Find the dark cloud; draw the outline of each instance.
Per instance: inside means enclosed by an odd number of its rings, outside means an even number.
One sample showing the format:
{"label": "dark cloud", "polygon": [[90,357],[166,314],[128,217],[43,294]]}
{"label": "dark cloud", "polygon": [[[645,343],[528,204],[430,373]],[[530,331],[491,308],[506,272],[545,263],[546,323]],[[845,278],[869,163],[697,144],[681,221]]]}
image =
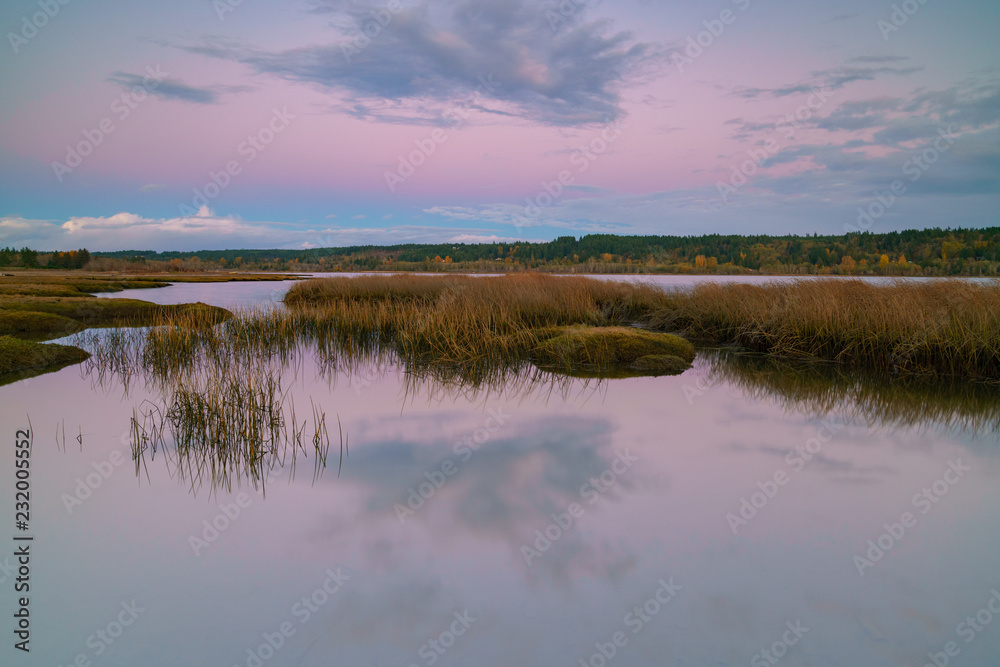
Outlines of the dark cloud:
{"label": "dark cloud", "polygon": [[146,76],[117,71],[108,76],[108,81],[115,83],[127,90],[131,90],[136,87],[142,87],[150,94],[164,99],[175,100],[197,104],[216,104],[222,94],[245,92],[253,89],[245,86],[233,86],[215,85],[201,88],[185,84],[176,79],[168,78],[161,79],[153,85],[143,85],[150,82]]}
{"label": "dark cloud", "polygon": [[[554,22],[547,11],[555,9],[516,0],[458,0],[407,7],[376,31],[374,16],[386,3],[355,2],[324,2],[315,4],[312,11],[329,17],[334,38],[328,43],[275,52],[219,41],[184,48],[188,51],[244,63],[257,72],[312,85],[343,95],[344,109],[361,117],[398,123],[404,115],[432,121],[443,114],[441,106],[480,92],[477,103],[489,110],[514,111],[521,117],[547,124],[565,126],[612,121],[621,114],[619,88],[630,75],[639,76],[639,67],[654,60],[657,48],[635,41],[629,33],[616,31],[609,20],[587,20],[588,10],[582,8]],[[366,27],[375,35],[366,43],[357,39]],[[440,107],[429,114],[419,106],[430,104]],[[484,89],[484,79],[497,82],[492,90]],[[383,102],[398,106],[383,115]]]}

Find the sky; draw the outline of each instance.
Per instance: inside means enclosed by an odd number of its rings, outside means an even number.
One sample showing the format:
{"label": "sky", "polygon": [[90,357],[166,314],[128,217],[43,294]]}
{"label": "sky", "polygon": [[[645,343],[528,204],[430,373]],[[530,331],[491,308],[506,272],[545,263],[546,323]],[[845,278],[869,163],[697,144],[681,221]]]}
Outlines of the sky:
{"label": "sky", "polygon": [[993,0],[713,0],[709,1],[601,0],[174,0],[168,3],[116,0],[5,0],[0,7],[0,246],[108,251],[326,247],[368,244],[538,241],[596,233],[673,235],[726,234],[836,234],[941,227],[997,227],[1000,194],[1000,4]]}

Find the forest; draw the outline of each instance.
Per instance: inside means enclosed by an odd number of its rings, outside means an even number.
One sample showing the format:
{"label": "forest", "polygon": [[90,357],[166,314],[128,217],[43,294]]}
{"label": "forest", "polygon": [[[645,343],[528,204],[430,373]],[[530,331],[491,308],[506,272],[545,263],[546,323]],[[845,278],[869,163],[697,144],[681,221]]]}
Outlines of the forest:
{"label": "forest", "polygon": [[589,235],[578,238],[568,235],[545,243],[417,244],[300,249],[244,249],[167,252],[132,250],[113,252],[89,252],[85,249],[68,252],[0,249],[0,267],[11,266],[102,270],[191,271],[213,269],[312,271],[440,271],[508,272],[527,270],[575,273],[676,273],[735,274],[955,276],[996,276],[1000,267],[1000,227],[981,229],[930,229],[880,233],[858,232],[838,236],[756,235],[651,236]]}

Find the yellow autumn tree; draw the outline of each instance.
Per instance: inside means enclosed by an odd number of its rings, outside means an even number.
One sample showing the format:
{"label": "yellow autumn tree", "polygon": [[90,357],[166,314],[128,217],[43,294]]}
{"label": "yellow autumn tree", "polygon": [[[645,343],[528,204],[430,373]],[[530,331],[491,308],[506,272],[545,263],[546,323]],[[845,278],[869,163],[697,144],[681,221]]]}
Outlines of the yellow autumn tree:
{"label": "yellow autumn tree", "polygon": [[705,255],[697,255],[695,259],[695,266],[698,268],[705,268],[707,265],[707,261]]}
{"label": "yellow autumn tree", "polygon": [[880,258],[879,265],[881,269],[887,267],[890,262],[888,255],[882,254]]}

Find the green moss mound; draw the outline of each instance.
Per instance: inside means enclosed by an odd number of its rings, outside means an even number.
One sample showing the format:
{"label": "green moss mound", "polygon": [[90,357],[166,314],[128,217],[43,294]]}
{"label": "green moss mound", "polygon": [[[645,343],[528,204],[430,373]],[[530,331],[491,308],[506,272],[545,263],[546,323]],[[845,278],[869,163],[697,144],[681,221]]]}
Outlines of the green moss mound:
{"label": "green moss mound", "polygon": [[172,305],[160,305],[144,301],[129,299],[98,299],[91,297],[68,298],[23,297],[19,298],[0,299],[0,317],[12,312],[25,311],[55,315],[77,321],[89,326],[145,326],[156,325],[163,319],[171,316],[195,314],[219,324],[232,315],[224,309],[200,303]]}
{"label": "green moss mound", "polygon": [[693,344],[678,336],[628,327],[593,327],[583,325],[545,329],[540,335],[541,341],[534,351],[533,357],[540,364],[570,371],[603,374],[612,377],[677,374],[689,369],[696,353]]}
{"label": "green moss mound", "polygon": [[0,336],[11,336],[31,340],[44,340],[66,336],[80,331],[85,328],[83,324],[72,319],[49,313],[29,311],[6,311],[0,310]]}
{"label": "green moss mound", "polygon": [[53,344],[44,344],[22,340],[11,336],[0,336],[0,384],[5,384],[28,377],[58,370],[68,365],[82,362],[91,356],[86,352],[76,347]]}

